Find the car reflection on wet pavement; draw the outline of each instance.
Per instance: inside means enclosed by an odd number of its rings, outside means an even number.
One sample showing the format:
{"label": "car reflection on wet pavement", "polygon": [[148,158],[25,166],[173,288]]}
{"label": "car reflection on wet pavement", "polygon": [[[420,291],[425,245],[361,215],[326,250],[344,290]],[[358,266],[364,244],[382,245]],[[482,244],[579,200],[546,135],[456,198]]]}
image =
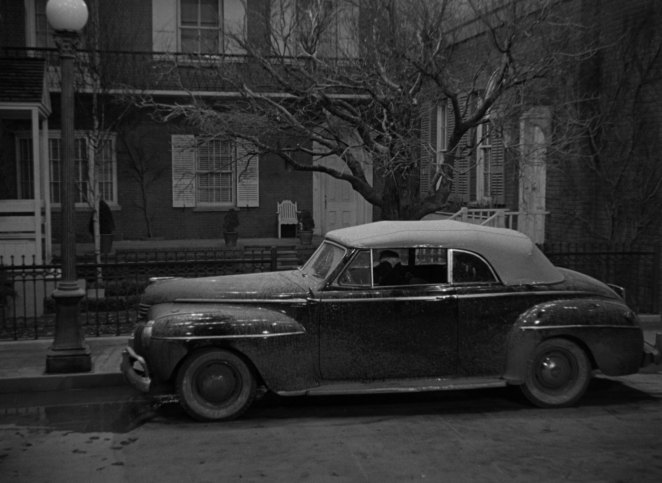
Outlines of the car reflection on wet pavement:
{"label": "car reflection on wet pavement", "polygon": [[[194,423],[181,409],[174,397],[152,397],[143,395],[129,388],[108,388],[102,389],[7,395],[0,396],[0,425],[13,425],[27,427],[38,427],[55,431],[70,431],[80,433],[108,432],[119,434],[128,433],[149,421],[158,421],[163,424]],[[309,418],[331,418],[352,416],[360,418],[368,414],[388,416],[423,414],[447,414],[461,412],[466,413],[490,411],[495,412],[528,409],[534,411],[517,393],[506,388],[471,391],[357,396],[297,397],[282,398],[271,394],[261,398],[242,420],[247,426],[266,420]],[[584,405],[588,407],[643,403],[651,399],[649,395],[625,384],[617,379],[599,377],[593,380]]]}
{"label": "car reflection on wet pavement", "polygon": [[35,426],[46,427],[53,430],[65,430],[84,433],[95,432],[127,433],[154,417],[160,402],[139,394],[129,388],[114,388],[67,391],[58,391],[0,395],[0,425],[14,424],[20,426]]}

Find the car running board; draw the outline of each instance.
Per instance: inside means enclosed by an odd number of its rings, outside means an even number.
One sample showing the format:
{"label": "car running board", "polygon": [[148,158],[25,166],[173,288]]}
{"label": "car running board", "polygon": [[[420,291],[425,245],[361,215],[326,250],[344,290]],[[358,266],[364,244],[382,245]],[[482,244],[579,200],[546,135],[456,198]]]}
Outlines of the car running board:
{"label": "car running board", "polygon": [[489,388],[503,387],[508,384],[505,380],[498,378],[407,378],[405,379],[394,379],[356,382],[352,381],[335,381],[331,383],[324,383],[319,386],[299,391],[278,391],[277,394],[283,396],[299,396],[303,395],[318,396],[341,395],[402,393],[419,392]]}

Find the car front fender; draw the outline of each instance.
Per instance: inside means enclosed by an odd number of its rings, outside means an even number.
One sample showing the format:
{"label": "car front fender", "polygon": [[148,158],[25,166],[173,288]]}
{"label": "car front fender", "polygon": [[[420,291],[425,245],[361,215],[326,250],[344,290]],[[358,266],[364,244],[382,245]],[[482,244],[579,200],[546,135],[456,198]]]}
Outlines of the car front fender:
{"label": "car front fender", "polygon": [[306,334],[305,328],[296,320],[283,311],[261,306],[214,304],[207,305],[197,304],[168,304],[168,307],[162,307],[154,311],[154,318],[148,324],[151,331],[147,349],[151,371],[163,382],[171,379],[176,368],[190,351],[199,347],[212,345],[230,347],[245,354],[261,373],[262,362],[252,355],[266,352],[251,349],[266,344],[266,340],[279,339],[278,345],[282,345],[289,336],[301,336]]}
{"label": "car front fender", "polygon": [[536,346],[544,340],[557,337],[572,340],[585,350],[595,367],[605,374],[612,376],[629,374],[637,372],[641,364],[643,341],[643,334],[635,314],[621,301],[597,298],[581,298],[550,301],[533,306],[521,315],[508,336],[506,368],[504,378],[512,383],[523,383],[525,372]]}

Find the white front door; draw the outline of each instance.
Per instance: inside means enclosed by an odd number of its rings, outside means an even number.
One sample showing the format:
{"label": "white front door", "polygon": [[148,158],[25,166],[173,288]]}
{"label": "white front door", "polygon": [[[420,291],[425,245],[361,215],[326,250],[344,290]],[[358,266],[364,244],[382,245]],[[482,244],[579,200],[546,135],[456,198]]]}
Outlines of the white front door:
{"label": "white front door", "polygon": [[358,196],[349,183],[327,175],[322,178],[324,197],[324,222],[322,226],[325,233],[335,229],[356,225]]}
{"label": "white front door", "polygon": [[[349,182],[338,179],[323,173],[315,173],[313,178],[314,200],[314,218],[316,222],[315,232],[322,235],[334,229],[372,222],[372,206],[360,195],[353,189]],[[316,159],[316,162],[331,167],[340,171],[347,168],[344,162],[336,156]],[[372,170],[369,165],[366,171],[366,177],[370,182],[372,178]]]}

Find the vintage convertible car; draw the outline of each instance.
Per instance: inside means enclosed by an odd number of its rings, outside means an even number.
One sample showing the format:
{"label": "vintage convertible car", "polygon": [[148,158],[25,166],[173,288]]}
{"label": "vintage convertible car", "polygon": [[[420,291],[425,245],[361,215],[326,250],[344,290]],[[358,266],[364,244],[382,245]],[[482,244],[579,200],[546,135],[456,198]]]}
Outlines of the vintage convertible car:
{"label": "vintage convertible car", "polygon": [[[185,279],[179,278],[153,280],[141,298],[141,320],[123,356],[122,369],[129,382],[145,392],[177,394],[185,410],[197,420],[223,420],[238,417],[252,404],[259,385],[280,395],[323,395],[443,390],[519,385],[528,399],[542,408],[574,405],[584,393],[594,370],[613,376],[636,373],[642,365],[660,361],[659,347],[645,346],[636,314],[624,303],[622,290],[573,271],[555,267],[529,239],[519,232],[448,221],[385,221],[331,231],[303,268],[292,271]],[[396,270],[397,278],[383,276],[384,267]]]}

